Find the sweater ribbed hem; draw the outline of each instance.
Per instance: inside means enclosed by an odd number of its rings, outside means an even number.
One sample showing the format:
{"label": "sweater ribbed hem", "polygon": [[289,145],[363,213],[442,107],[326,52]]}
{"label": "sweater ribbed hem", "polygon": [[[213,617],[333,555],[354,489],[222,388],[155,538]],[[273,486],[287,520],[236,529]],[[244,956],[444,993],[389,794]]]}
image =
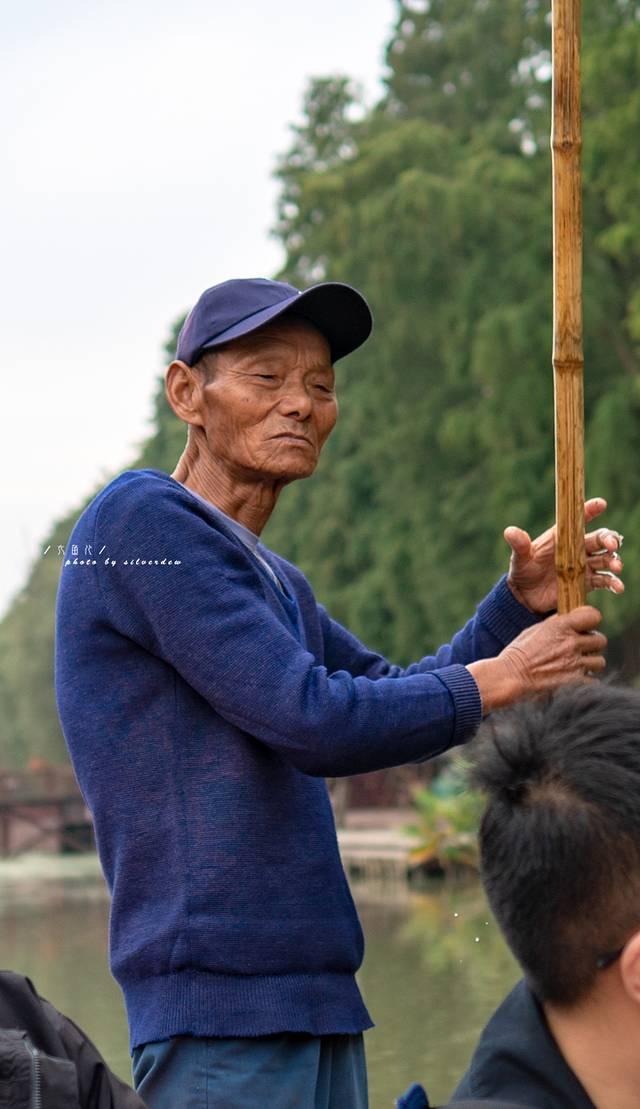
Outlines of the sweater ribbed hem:
{"label": "sweater ribbed hem", "polygon": [[356,1034],[374,1026],[351,973],[293,974],[266,976],[226,975],[194,970],[187,970],[168,975],[120,982],[125,997],[129,1026],[131,1052],[139,1045],[180,1035],[208,1037],[251,1037],[287,1032],[301,1032],[313,1035]]}
{"label": "sweater ribbed hem", "polygon": [[458,664],[454,664],[447,667],[440,668],[433,672],[443,683],[447,688],[453,700],[455,708],[455,724],[450,746],[454,746],[465,742],[473,736],[480,725],[482,718],[482,703],[478,686],[474,678],[465,666]]}
{"label": "sweater ribbed hem", "polygon": [[540,615],[530,611],[515,598],[507,584],[507,575],[505,574],[478,607],[477,612],[484,627],[504,646],[509,643],[526,628],[531,626],[543,620],[549,613]]}

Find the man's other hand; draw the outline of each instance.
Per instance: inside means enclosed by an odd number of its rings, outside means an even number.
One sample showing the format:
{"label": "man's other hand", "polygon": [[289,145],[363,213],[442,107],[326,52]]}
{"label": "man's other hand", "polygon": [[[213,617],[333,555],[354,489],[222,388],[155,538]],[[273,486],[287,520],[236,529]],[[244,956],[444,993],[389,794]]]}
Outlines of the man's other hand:
{"label": "man's other hand", "polygon": [[[556,529],[555,524],[534,540],[522,529],[512,526],[505,529],[504,537],[512,550],[507,582],[514,596],[531,611],[540,614],[555,610],[557,606],[557,582],[555,562]],[[585,535],[585,542],[587,558],[586,577],[586,591],[605,588],[620,595],[624,590],[624,583],[617,575],[623,570],[623,564],[619,553],[623,538],[617,531],[603,528]],[[602,498],[594,498],[585,502],[585,522],[588,523],[607,509],[607,502]]]}
{"label": "man's other hand", "polygon": [[583,681],[604,670],[606,663],[603,653],[607,645],[606,637],[596,630],[602,618],[601,613],[591,606],[582,606],[567,614],[550,616],[542,622],[526,629],[495,658],[482,660],[469,664],[467,668],[477,683],[481,696],[484,715],[493,710],[504,707],[532,694],[541,693],[572,681]]}

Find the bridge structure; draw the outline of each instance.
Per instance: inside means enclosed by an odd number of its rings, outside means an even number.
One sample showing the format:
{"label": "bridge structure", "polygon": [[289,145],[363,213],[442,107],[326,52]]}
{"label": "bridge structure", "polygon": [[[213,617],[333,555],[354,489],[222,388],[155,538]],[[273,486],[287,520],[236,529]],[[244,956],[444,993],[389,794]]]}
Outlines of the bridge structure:
{"label": "bridge structure", "polygon": [[95,850],[91,817],[70,766],[45,766],[41,768],[16,771],[8,770],[0,771],[0,858],[8,858],[32,851],[48,853],[76,853]]}
{"label": "bridge structure", "polygon": [[[23,770],[0,770],[0,858],[10,858],[33,851],[49,854],[65,854],[95,851],[95,843],[91,816],[80,791],[71,766],[44,766]],[[338,834],[341,855],[347,874],[354,879],[380,878],[406,880],[410,867],[409,853],[413,842],[406,835],[405,828],[412,816],[411,810],[376,807],[350,810],[340,814]]]}

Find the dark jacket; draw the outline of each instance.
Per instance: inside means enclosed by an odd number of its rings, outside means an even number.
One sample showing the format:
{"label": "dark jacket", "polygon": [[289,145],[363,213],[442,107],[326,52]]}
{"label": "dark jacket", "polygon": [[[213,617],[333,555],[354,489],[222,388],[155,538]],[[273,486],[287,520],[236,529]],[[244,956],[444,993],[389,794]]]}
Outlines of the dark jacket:
{"label": "dark jacket", "polygon": [[[396,1109],[431,1109],[430,1104],[429,1100],[423,1087],[418,1084],[413,1084],[396,1102]],[[466,1100],[460,1102],[456,1101],[448,1102],[446,1106],[434,1106],[432,1109],[520,1109],[520,1106],[509,1103],[483,1099],[470,1101]]]}
{"label": "dark jacket", "polygon": [[537,1109],[596,1109],[579,1081],[562,1056],[547,1026],[542,1009],[525,982],[520,981],[500,1006],[484,1029],[468,1070],[455,1091],[452,1100],[480,1098],[498,1099]]}
{"label": "dark jacket", "polygon": [[93,1044],[79,1028],[38,995],[30,979],[11,972],[0,972],[0,1109],[145,1109],[144,1103],[135,1092],[112,1073]]}

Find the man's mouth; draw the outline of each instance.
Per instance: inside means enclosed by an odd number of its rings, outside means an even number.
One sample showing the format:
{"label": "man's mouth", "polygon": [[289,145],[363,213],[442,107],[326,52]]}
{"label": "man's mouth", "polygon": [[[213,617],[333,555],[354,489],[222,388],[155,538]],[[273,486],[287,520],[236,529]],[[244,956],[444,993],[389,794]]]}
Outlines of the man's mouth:
{"label": "man's mouth", "polygon": [[282,439],[305,443],[306,444],[312,446],[311,441],[305,436],[299,434],[288,432],[284,432],[272,437],[275,439]]}

